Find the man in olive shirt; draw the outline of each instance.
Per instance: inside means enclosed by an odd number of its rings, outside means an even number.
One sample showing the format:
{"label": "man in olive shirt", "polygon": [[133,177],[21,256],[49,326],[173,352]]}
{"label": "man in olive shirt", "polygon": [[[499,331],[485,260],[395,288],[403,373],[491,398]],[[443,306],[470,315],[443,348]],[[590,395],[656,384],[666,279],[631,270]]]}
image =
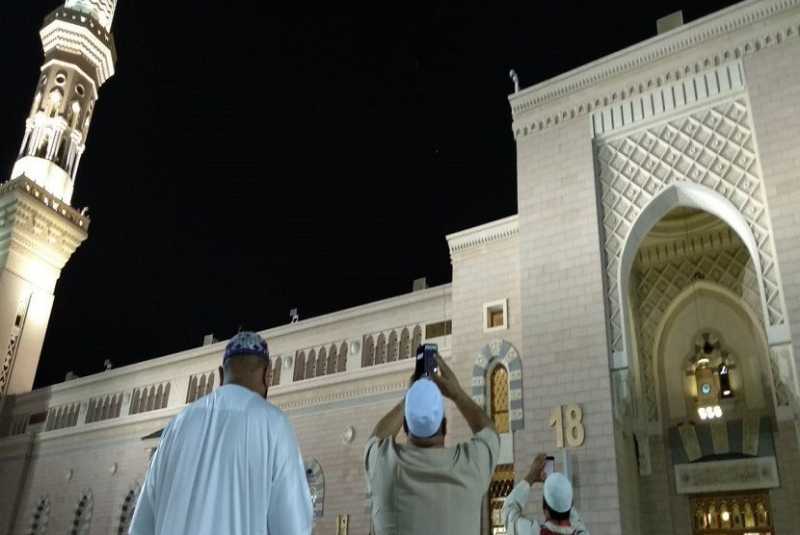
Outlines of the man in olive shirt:
{"label": "man in olive shirt", "polygon": [[[455,375],[442,359],[437,356],[440,373],[434,374],[433,379],[421,378],[414,382],[403,400],[378,423],[366,446],[365,463],[371,499],[371,511],[375,535],[476,535],[480,534],[482,502],[498,459],[500,440],[488,416],[462,389]],[[467,422],[473,434],[470,440],[449,448],[444,447],[447,423],[444,413],[443,395],[452,400]],[[409,444],[397,444],[394,439],[401,427],[405,428]]]}

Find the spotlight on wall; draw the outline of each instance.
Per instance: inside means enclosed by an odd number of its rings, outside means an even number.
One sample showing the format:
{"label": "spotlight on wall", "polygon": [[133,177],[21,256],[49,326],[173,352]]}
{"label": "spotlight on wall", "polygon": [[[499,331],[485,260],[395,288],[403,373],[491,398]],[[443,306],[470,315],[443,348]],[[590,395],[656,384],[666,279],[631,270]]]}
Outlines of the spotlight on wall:
{"label": "spotlight on wall", "polygon": [[706,420],[708,416],[707,414],[707,410],[705,407],[701,407],[699,408],[698,409],[698,413],[701,420]]}

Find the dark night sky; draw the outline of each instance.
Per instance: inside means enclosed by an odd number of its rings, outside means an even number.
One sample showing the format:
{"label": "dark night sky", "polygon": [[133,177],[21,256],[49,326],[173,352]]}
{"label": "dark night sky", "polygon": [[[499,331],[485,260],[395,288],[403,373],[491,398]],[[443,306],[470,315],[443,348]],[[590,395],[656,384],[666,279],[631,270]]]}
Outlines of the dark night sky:
{"label": "dark night sky", "polygon": [[[89,239],[79,248],[62,273],[36,382],[38,387],[60,381],[69,369],[83,375],[100,371],[105,357],[119,366],[200,345],[205,333],[227,338],[241,326],[258,330],[286,323],[293,305],[307,318],[410,291],[412,279],[426,275],[431,285],[451,280],[445,234],[516,213],[515,149],[510,129],[508,69],[516,68],[524,88],[650,37],[658,17],[682,8],[688,21],[734,3],[722,0],[615,3],[601,2],[529,2],[517,8],[433,2],[418,10],[401,3],[388,12],[382,3],[350,13],[339,7],[335,13],[311,11],[278,14],[269,3],[243,2],[120,0],[114,25],[119,58],[116,75],[102,89],[73,200],[74,207],[89,206],[92,223]],[[0,13],[3,82],[0,86],[0,166],[10,171],[21,140],[42,58],[38,32],[43,16],[60,4],[59,0],[6,2]]]}

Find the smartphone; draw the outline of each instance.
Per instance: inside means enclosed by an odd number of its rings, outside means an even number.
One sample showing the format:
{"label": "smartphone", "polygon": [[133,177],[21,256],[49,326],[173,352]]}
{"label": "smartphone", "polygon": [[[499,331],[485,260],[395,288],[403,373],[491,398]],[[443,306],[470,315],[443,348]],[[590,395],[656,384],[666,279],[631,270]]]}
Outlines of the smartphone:
{"label": "smartphone", "polygon": [[438,352],[438,344],[422,344],[417,348],[414,378],[415,380],[421,377],[433,377],[434,374],[438,372],[438,367],[436,359]]}
{"label": "smartphone", "polygon": [[544,473],[546,477],[555,472],[555,458],[552,456],[546,456],[544,468]]}

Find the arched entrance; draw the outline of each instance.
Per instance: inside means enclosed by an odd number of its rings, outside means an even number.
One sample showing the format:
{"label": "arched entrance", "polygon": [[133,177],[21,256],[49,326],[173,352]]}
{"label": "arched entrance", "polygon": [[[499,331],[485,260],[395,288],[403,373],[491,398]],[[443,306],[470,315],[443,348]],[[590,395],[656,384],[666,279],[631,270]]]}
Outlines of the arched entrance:
{"label": "arched entrance", "polygon": [[[715,533],[722,528],[732,533],[774,533],[770,500],[781,493],[779,468],[777,450],[778,413],[770,355],[770,333],[774,334],[757,245],[745,221],[726,200],[698,185],[681,184],[667,189],[642,211],[620,255],[619,294],[623,354],[616,357],[631,370],[633,409],[629,422],[631,433],[620,438],[624,451],[638,461],[639,473],[625,473],[622,486],[631,504],[639,504],[638,525],[645,526],[659,502],[668,504],[670,513],[661,525],[651,527],[651,533]],[[758,515],[745,513],[746,505],[761,508],[768,523],[753,523]]]}

